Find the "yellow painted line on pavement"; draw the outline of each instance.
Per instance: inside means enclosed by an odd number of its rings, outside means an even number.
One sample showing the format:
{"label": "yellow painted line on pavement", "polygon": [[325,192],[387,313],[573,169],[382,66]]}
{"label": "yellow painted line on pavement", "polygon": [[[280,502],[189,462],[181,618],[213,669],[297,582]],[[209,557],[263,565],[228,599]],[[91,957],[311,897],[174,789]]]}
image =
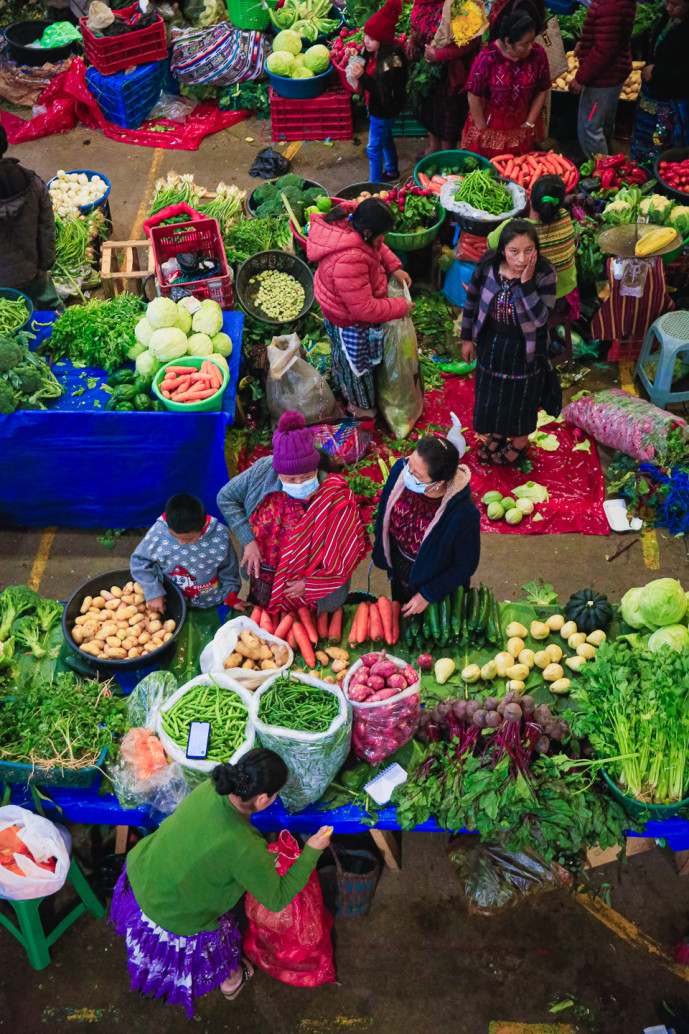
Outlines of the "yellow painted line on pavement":
{"label": "yellow painted line on pavement", "polygon": [[[659,547],[655,528],[645,528],[642,534],[642,546],[644,563],[649,570],[660,570]],[[633,375],[635,363],[624,361],[619,362],[620,383],[622,390],[638,397],[638,393],[635,387]]]}
{"label": "yellow painted line on pavement", "polygon": [[627,920],[599,899],[593,898],[587,895],[579,894],[574,898],[583,907],[612,931],[632,946],[651,955],[667,969],[684,981],[689,982],[689,967],[679,965],[673,962],[672,958],[662,946],[642,931],[633,923]]}
{"label": "yellow painted line on pavement", "polygon": [[633,374],[635,363],[627,361],[619,361],[620,386],[623,390],[637,397],[638,393],[635,388],[634,383]]}
{"label": "yellow painted line on pavement", "polygon": [[57,529],[56,527],[51,527],[44,530],[40,540],[37,552],[28,581],[28,586],[35,591],[38,591],[49,558],[50,552]]}
{"label": "yellow painted line on pavement", "polygon": [[522,1023],[506,1021],[494,1021],[490,1023],[489,1034],[576,1034],[576,1028],[570,1025],[554,1024],[538,1024]]}
{"label": "yellow painted line on pavement", "polygon": [[144,194],[135,219],[129,234],[129,240],[138,240],[142,232],[143,223],[147,216],[150,202],[153,195],[155,182],[158,177],[164,153],[164,149],[157,147],[154,151],[151,164],[144,189]]}

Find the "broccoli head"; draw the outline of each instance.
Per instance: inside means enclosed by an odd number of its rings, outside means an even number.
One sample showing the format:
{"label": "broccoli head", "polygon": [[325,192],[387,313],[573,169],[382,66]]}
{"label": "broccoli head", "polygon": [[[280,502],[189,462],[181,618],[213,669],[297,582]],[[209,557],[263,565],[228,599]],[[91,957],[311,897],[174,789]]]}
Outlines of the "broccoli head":
{"label": "broccoli head", "polygon": [[13,376],[17,377],[19,381],[19,389],[23,395],[31,395],[40,390],[42,383],[42,378],[40,372],[36,366],[27,364],[16,367],[13,371]]}
{"label": "broccoli head", "polygon": [[294,186],[287,186],[279,193],[285,196],[291,204],[294,202],[302,202],[303,198],[302,191]]}
{"label": "broccoli head", "polygon": [[268,181],[263,183],[254,190],[254,197],[257,202],[260,202],[272,199],[276,195],[277,191],[276,185]]}
{"label": "broccoli head", "polygon": [[39,598],[36,592],[26,585],[8,586],[0,595],[0,641],[5,640],[14,622],[27,611],[35,609]]}
{"label": "broccoli head", "polygon": [[35,658],[39,659],[45,656],[46,652],[45,648],[41,644],[41,640],[43,635],[38,617],[35,614],[31,615],[26,614],[15,621],[12,627],[12,632],[16,641],[29,649]]}
{"label": "broccoli head", "polygon": [[25,352],[21,345],[15,339],[8,337],[2,337],[0,340],[0,374],[6,373],[21,363],[25,357]]}
{"label": "broccoli head", "polygon": [[301,190],[305,181],[302,178],[292,173],[288,173],[278,178],[276,182],[276,186],[280,191],[286,187],[296,187]]}
{"label": "broccoli head", "polygon": [[0,669],[7,668],[12,664],[14,653],[15,641],[13,636],[3,642],[0,640]]}
{"label": "broccoli head", "polygon": [[60,602],[50,599],[38,599],[36,606],[36,613],[42,630],[47,633],[60,619],[64,608]]}
{"label": "broccoli head", "polygon": [[9,385],[5,380],[0,380],[0,415],[4,414],[8,415],[14,412],[17,406],[13,391]]}
{"label": "broccoli head", "polygon": [[311,187],[304,191],[302,197],[303,201],[308,205],[313,204],[321,197],[327,196],[327,192],[318,187]]}

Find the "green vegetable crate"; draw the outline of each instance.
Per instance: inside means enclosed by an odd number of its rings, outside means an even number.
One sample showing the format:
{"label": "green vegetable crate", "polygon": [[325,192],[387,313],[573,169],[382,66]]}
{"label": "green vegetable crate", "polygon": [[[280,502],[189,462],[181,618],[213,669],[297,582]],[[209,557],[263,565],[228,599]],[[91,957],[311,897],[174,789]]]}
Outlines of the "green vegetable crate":
{"label": "green vegetable crate", "polygon": [[442,208],[440,217],[434,226],[427,229],[410,233],[399,233],[389,232],[385,238],[385,242],[388,247],[395,251],[407,252],[419,250],[431,244],[436,238],[445,218],[445,212]]}
{"label": "green vegetable crate", "polygon": [[420,173],[430,176],[437,174],[444,174],[448,172],[461,173],[472,171],[477,168],[482,169],[493,169],[491,162],[486,158],[469,151],[459,150],[449,150],[428,155],[418,162],[414,170],[414,179],[417,186],[422,186],[419,177]]}
{"label": "green vegetable crate", "polygon": [[428,131],[421,123],[417,121],[411,113],[407,112],[402,112],[395,121],[392,132],[394,137],[425,137]]}
{"label": "green vegetable crate", "polygon": [[212,356],[185,356],[164,365],[156,374],[153,381],[152,389],[156,396],[168,410],[180,412],[217,412],[221,410],[224,392],[228,385],[229,379],[228,369],[218,363],[214,363],[221,371],[223,375],[223,382],[216,394],[202,401],[186,403],[177,403],[164,397],[160,389],[160,385],[164,377],[167,366],[186,366],[200,369],[205,359],[215,362]]}
{"label": "green vegetable crate", "polygon": [[230,23],[237,29],[262,31],[267,29],[270,23],[268,7],[275,9],[278,0],[231,0],[227,0],[227,6]]}
{"label": "green vegetable crate", "polygon": [[31,784],[83,788],[90,788],[99,785],[102,777],[102,767],[107,755],[107,747],[104,747],[95,766],[90,766],[79,769],[64,769],[57,766],[51,769],[41,769],[29,764],[10,761],[0,761],[0,783],[14,783],[26,785]]}

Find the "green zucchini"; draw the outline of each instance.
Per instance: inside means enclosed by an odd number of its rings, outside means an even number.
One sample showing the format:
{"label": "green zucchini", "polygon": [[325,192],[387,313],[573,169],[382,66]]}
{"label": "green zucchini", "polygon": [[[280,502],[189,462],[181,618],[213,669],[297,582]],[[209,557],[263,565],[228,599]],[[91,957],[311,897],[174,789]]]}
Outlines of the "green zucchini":
{"label": "green zucchini", "polygon": [[439,604],[440,626],[441,631],[440,638],[441,645],[444,645],[449,642],[451,633],[451,596],[446,596]]}
{"label": "green zucchini", "polygon": [[455,592],[452,598],[452,606],[451,623],[452,633],[456,639],[461,633],[462,612],[464,593],[464,587],[460,586]]}
{"label": "green zucchini", "polygon": [[423,613],[423,619],[421,622],[421,632],[423,639],[427,642],[431,639],[432,635],[430,619],[430,604]]}
{"label": "green zucchini", "polygon": [[481,585],[480,592],[480,604],[478,625],[476,631],[480,634],[485,634],[489,614],[491,598],[492,594],[486,586]]}
{"label": "green zucchini", "polygon": [[496,602],[493,594],[489,589],[488,593],[489,597],[489,608],[487,621],[485,631],[486,639],[492,644],[498,643],[497,633],[496,610]]}
{"label": "green zucchini", "polygon": [[426,609],[429,615],[430,631],[430,636],[437,644],[440,640],[441,631],[440,633],[439,604],[434,602],[429,604]]}
{"label": "green zucchini", "polygon": [[468,640],[469,634],[467,626],[470,608],[471,598],[471,589],[465,590],[462,603],[462,612],[460,633],[459,642],[465,644]]}
{"label": "green zucchini", "polygon": [[480,599],[479,590],[473,587],[469,591],[469,598],[467,620],[466,624],[469,637],[473,636],[477,629],[480,616]]}

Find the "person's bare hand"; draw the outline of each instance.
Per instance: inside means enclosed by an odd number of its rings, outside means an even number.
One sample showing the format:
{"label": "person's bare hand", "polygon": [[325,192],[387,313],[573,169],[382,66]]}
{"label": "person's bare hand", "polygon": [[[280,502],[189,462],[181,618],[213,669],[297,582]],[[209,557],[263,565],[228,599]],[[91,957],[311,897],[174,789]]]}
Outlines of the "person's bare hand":
{"label": "person's bare hand", "polygon": [[534,274],[536,264],[538,256],[536,251],[534,250],[529,256],[527,263],[521,275],[521,282],[526,283],[531,280]]}
{"label": "person's bare hand", "polygon": [[148,609],[163,614],[165,610],[165,596],[163,595],[150,599],[147,603]]}
{"label": "person's bare hand", "polygon": [[424,54],[427,61],[432,62],[437,61],[436,50],[432,45],[426,44]]}
{"label": "person's bare hand", "polygon": [[421,593],[416,593],[402,609],[402,614],[406,617],[416,614],[420,614],[426,609],[429,604],[427,600],[423,597]]}
{"label": "person's bare hand", "polygon": [[323,826],[307,840],[307,845],[316,850],[321,851],[328,847],[333,830],[333,826]]}
{"label": "person's bare hand", "polygon": [[249,576],[258,577],[260,568],[261,559],[259,547],[255,540],[246,545],[242,557],[241,566],[246,568]]}
{"label": "person's bare hand", "polygon": [[305,581],[302,579],[287,582],[284,591],[285,595],[290,598],[298,598],[303,596],[306,588]]}
{"label": "person's bare hand", "polygon": [[412,280],[410,276],[404,269],[400,268],[395,270],[392,274],[393,277],[401,283],[411,287]]}
{"label": "person's bare hand", "polygon": [[644,81],[649,82],[651,81],[653,75],[654,65],[650,64],[645,66],[642,72],[642,77]]}
{"label": "person's bare hand", "polygon": [[246,613],[249,609],[249,604],[244,601],[240,600],[236,600],[232,605],[231,609],[238,611],[241,613]]}
{"label": "person's bare hand", "polygon": [[409,316],[414,310],[415,306],[413,302],[405,299],[405,303],[407,308],[406,311],[406,315]]}
{"label": "person's bare hand", "polygon": [[463,360],[467,363],[473,362],[475,358],[475,349],[473,341],[469,340],[464,340],[461,347]]}
{"label": "person's bare hand", "polygon": [[576,78],[569,82],[569,92],[575,95],[581,94],[583,88],[581,83],[577,82]]}

